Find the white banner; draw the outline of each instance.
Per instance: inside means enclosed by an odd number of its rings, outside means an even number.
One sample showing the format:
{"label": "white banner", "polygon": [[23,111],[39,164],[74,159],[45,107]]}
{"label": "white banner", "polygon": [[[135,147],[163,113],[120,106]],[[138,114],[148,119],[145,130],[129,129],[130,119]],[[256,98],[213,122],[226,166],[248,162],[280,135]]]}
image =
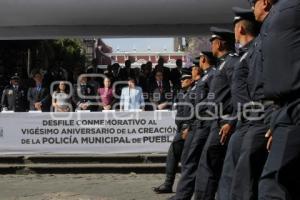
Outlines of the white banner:
{"label": "white banner", "polygon": [[176,133],[175,116],[175,112],[161,112],[156,111],[152,112],[117,112],[63,113],[0,113],[0,154],[101,154],[124,153],[144,153],[167,152],[171,141]]}

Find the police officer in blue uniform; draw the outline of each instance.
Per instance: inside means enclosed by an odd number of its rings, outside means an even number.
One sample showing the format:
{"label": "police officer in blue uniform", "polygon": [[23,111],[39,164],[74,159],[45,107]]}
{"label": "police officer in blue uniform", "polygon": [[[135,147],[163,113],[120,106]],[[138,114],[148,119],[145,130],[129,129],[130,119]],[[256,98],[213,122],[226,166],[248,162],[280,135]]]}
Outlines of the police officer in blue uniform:
{"label": "police officer in blue uniform", "polygon": [[[273,115],[270,132],[266,135],[270,137],[268,145],[270,152],[262,174],[259,186],[259,200],[277,199],[286,200],[296,200],[300,199],[300,191],[299,187],[300,183],[300,111],[300,25],[300,0],[281,0],[277,1],[271,0],[268,2],[274,6],[265,20],[261,31],[262,37],[263,71],[264,89],[264,93],[266,97],[275,101],[280,107]],[[257,1],[254,5],[254,10],[258,9],[260,6]]]}
{"label": "police officer in blue uniform", "polygon": [[[249,67],[249,71],[247,81],[247,86],[251,102],[247,103],[246,108],[251,111],[244,116],[249,120],[249,128],[242,141],[240,155],[235,170],[232,182],[232,187],[230,195],[232,200],[241,199],[258,199],[258,183],[266,160],[268,155],[266,148],[267,141],[265,135],[270,126],[270,119],[273,113],[274,109],[276,109],[274,102],[268,100],[264,94],[263,90],[264,86],[262,75],[264,70],[262,61],[263,61],[261,50],[261,41],[262,35],[261,32],[255,40],[253,51],[249,51],[247,56],[250,58]],[[264,2],[256,2],[264,8],[259,11],[255,10],[255,19],[262,23],[268,15],[271,6],[266,5],[266,8]]]}
{"label": "police officer in blue uniform", "polygon": [[177,126],[178,131],[173,141],[170,146],[167,157],[166,166],[166,176],[165,181],[162,185],[153,188],[154,192],[159,193],[172,193],[172,188],[174,183],[176,172],[178,168],[178,164],[179,164],[185,140],[183,135],[187,130],[191,122],[192,106],[188,105],[191,101],[190,96],[191,89],[193,85],[193,82],[190,70],[184,68],[181,78],[181,85],[182,89],[180,91],[177,95],[176,102],[176,108],[177,112],[175,121]]}
{"label": "police officer in blue uniform", "polygon": [[1,102],[2,109],[17,112],[25,112],[27,108],[27,94],[25,89],[19,84],[20,80],[19,76],[16,74],[10,78],[10,85],[6,86],[4,90],[2,95]]}
{"label": "police officer in blue uniform", "polygon": [[[210,128],[209,135],[206,142],[201,156],[196,174],[195,199],[214,199],[220,177],[227,146],[228,138],[221,143],[221,138],[219,134],[222,126],[227,123],[228,120],[232,120],[228,116],[232,113],[233,109],[231,99],[231,89],[232,75],[235,64],[239,61],[239,57],[235,54],[231,54],[234,44],[234,34],[230,30],[213,27],[212,26],[211,31],[213,34],[210,40],[213,54],[219,60],[211,86],[209,89],[209,93],[207,98],[210,105],[209,110],[212,115],[211,119],[213,120]],[[226,131],[232,131],[231,129]]]}
{"label": "police officer in blue uniform", "polygon": [[[259,30],[258,25],[255,20],[254,14],[251,9],[246,9],[235,7],[234,6],[233,11],[235,14],[234,20],[236,44],[236,51],[239,55],[240,59],[234,69],[232,77],[232,83],[231,90],[233,106],[233,111],[232,116],[235,116],[237,119],[235,132],[231,136],[225,158],[221,177],[219,183],[217,195],[217,200],[231,200],[230,193],[231,195],[231,186],[236,164],[237,164],[240,153],[240,150],[244,135],[246,134],[249,128],[249,121],[243,117],[243,105],[250,102],[250,96],[247,87],[247,80],[249,69],[249,64],[251,63],[249,54],[251,54],[253,50],[254,46],[254,40]],[[230,127],[234,126],[234,122],[226,125]],[[226,133],[222,136],[227,137]]]}
{"label": "police officer in blue uniform", "polygon": [[199,66],[203,71],[202,77],[195,85],[192,89],[193,97],[193,105],[195,114],[194,121],[191,127],[185,143],[181,160],[182,169],[181,173],[181,177],[179,181],[177,186],[176,195],[170,199],[191,199],[194,191],[195,184],[196,172],[201,154],[209,133],[211,121],[202,120],[200,116],[204,117],[204,114],[207,108],[205,105],[201,105],[201,103],[206,102],[209,89],[212,83],[213,78],[215,71],[214,67],[216,59],[211,52],[203,51],[198,58]]}

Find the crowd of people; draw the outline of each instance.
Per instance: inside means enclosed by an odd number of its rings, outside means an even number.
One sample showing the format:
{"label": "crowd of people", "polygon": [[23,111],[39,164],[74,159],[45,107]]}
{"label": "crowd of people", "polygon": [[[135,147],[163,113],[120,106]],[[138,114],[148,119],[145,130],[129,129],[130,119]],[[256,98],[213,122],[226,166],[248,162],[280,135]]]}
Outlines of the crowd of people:
{"label": "crowd of people", "polygon": [[[233,30],[211,27],[211,52],[200,52],[199,65],[192,66],[192,74],[182,75],[181,84],[182,84],[181,97],[178,103],[176,121],[178,132],[169,148],[166,165],[166,175],[164,183],[152,189],[157,193],[172,193],[178,163],[181,162],[181,175],[176,188],[176,194],[169,200],[190,200],[193,195],[195,200],[274,200],[295,200],[300,199],[299,185],[300,181],[300,133],[300,53],[300,0],[250,0],[252,9],[234,8]],[[179,102],[187,102],[194,107]]]}
{"label": "crowd of people", "polygon": [[132,68],[130,59],[125,61],[125,65],[123,68],[117,63],[110,65],[104,70],[99,70],[95,68],[91,68],[85,72],[76,72],[74,78],[76,81],[67,80],[66,76],[50,76],[38,70],[33,70],[32,77],[33,83],[31,87],[25,85],[18,75],[11,76],[10,83],[2,92],[1,105],[1,110],[5,111],[24,112],[28,111],[57,112],[69,112],[79,110],[99,111],[108,110],[156,110],[171,109],[180,88],[180,79],[182,67],[182,59],[176,62],[177,67],[171,69],[164,66],[164,59],[160,57],[157,64],[153,69],[151,61],[143,65],[139,68]]}

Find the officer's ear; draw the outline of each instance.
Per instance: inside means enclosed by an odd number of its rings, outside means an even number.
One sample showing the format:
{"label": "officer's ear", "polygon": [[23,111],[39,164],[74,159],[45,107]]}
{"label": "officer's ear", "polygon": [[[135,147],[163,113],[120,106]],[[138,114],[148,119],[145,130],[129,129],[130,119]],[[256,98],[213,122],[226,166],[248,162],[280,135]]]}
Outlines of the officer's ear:
{"label": "officer's ear", "polygon": [[227,42],[225,41],[223,41],[219,40],[218,43],[218,50],[221,51],[228,50],[227,46]]}
{"label": "officer's ear", "polygon": [[216,39],[215,43],[218,50],[222,50],[222,44],[221,40],[217,39]]}
{"label": "officer's ear", "polygon": [[[207,61],[207,60],[205,56],[203,56],[202,59],[202,63],[208,62]],[[201,60],[201,59],[200,58],[200,60]]]}
{"label": "officer's ear", "polygon": [[246,35],[247,34],[246,27],[245,23],[243,21],[240,26],[238,28],[239,33],[242,35]]}
{"label": "officer's ear", "polygon": [[272,1],[270,0],[262,0],[263,4],[262,5],[265,12],[266,10],[266,12],[270,11],[270,10],[272,6]]}

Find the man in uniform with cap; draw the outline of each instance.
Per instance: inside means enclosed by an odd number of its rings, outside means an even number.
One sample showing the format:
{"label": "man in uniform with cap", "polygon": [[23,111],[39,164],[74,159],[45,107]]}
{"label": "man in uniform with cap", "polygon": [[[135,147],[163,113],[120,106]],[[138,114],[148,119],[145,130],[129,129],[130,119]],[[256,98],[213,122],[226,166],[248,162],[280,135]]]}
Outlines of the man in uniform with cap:
{"label": "man in uniform with cap", "polygon": [[167,157],[166,166],[166,176],[165,181],[162,185],[153,188],[154,192],[159,193],[172,193],[172,189],[174,182],[176,173],[181,156],[185,140],[186,135],[191,122],[192,111],[193,107],[190,105],[191,99],[190,93],[193,83],[191,72],[187,68],[182,70],[183,73],[181,77],[181,89],[176,98],[176,108],[177,112],[175,122],[177,126],[178,131],[173,140],[170,146]]}
{"label": "man in uniform with cap", "polygon": [[[232,116],[235,116],[237,119],[235,132],[231,136],[225,158],[221,177],[219,183],[217,195],[217,200],[231,200],[230,193],[231,195],[231,186],[236,164],[237,164],[240,153],[240,150],[244,135],[246,134],[249,128],[249,121],[243,117],[243,108],[244,104],[250,102],[250,97],[248,92],[247,83],[248,74],[249,70],[249,66],[251,63],[251,56],[250,56],[253,52],[254,44],[254,40],[257,35],[258,31],[258,24],[256,23],[254,15],[251,9],[245,9],[234,7],[233,12],[235,13],[234,22],[234,26],[236,42],[236,50],[240,58],[239,62],[235,66],[232,77],[232,83],[231,90],[233,107],[233,111]],[[227,125],[231,130],[234,125],[235,121],[231,121],[234,123],[228,123],[223,126],[225,129]],[[228,132],[222,132],[223,139],[226,139]],[[241,179],[244,177],[240,177]]]}
{"label": "man in uniform with cap", "polygon": [[[235,170],[232,181],[231,196],[231,200],[249,199],[250,200],[258,198],[258,182],[268,155],[268,152],[266,148],[267,140],[265,135],[270,126],[270,120],[274,110],[276,108],[273,101],[268,101],[263,91],[264,85],[262,75],[264,70],[263,61],[261,50],[262,46],[261,39],[263,35],[260,33],[255,40],[253,51],[248,52],[249,59],[249,71],[247,81],[247,86],[249,93],[250,101],[245,108],[249,111],[243,114],[249,119],[249,125],[248,130],[243,139],[241,146],[240,155]],[[271,5],[267,1],[263,2],[265,0],[258,0],[262,2],[257,2],[260,8],[258,13],[258,6],[254,12],[257,22],[263,22],[268,15]],[[262,28],[266,25],[263,23]]]}
{"label": "man in uniform with cap", "polygon": [[10,85],[6,86],[3,92],[1,100],[2,109],[16,112],[25,112],[27,107],[27,98],[25,89],[20,86],[19,83],[20,79],[16,73],[15,75],[11,77],[10,81]]}
{"label": "man in uniform with cap", "polygon": [[185,142],[181,160],[182,167],[180,180],[177,186],[176,195],[170,199],[191,199],[194,191],[195,184],[196,172],[201,154],[209,133],[211,121],[202,120],[201,117],[205,117],[205,112],[207,108],[203,103],[207,102],[207,97],[213,78],[215,71],[214,67],[216,59],[211,52],[204,51],[201,52],[199,57],[197,57],[195,63],[198,63],[198,69],[196,65],[193,70],[199,70],[199,66],[203,73],[201,79],[196,82],[195,86],[191,90],[194,96],[193,101],[194,110],[195,114],[193,122],[189,129],[190,131]]}
{"label": "man in uniform with cap", "polygon": [[[300,95],[300,22],[300,4],[299,0],[279,0],[281,1],[268,0],[269,4],[273,4],[269,14],[264,21],[261,31],[262,39],[263,71],[264,89],[264,93],[266,97],[273,100],[279,105],[279,109],[275,112],[272,119],[271,128],[267,135],[270,139],[268,145],[270,151],[260,180],[259,189],[259,200],[277,199],[284,200],[296,200],[300,199],[300,191],[299,187],[300,181]],[[258,1],[253,3],[255,13],[263,4],[263,2]],[[270,146],[271,140],[273,145]]]}
{"label": "man in uniform with cap", "polygon": [[[214,199],[222,169],[223,163],[225,157],[226,149],[229,138],[221,143],[220,131],[222,126],[227,123],[227,121],[232,120],[228,118],[233,111],[231,99],[231,89],[232,75],[235,64],[239,61],[239,57],[234,54],[230,54],[230,52],[233,48],[234,40],[234,36],[233,32],[229,30],[212,27],[211,31],[213,34],[211,38],[211,44],[213,55],[219,59],[214,77],[210,89],[209,87],[208,102],[210,114],[213,114],[210,119],[212,120],[208,138],[203,149],[196,174],[195,199]],[[226,131],[230,132],[232,129]]]}

